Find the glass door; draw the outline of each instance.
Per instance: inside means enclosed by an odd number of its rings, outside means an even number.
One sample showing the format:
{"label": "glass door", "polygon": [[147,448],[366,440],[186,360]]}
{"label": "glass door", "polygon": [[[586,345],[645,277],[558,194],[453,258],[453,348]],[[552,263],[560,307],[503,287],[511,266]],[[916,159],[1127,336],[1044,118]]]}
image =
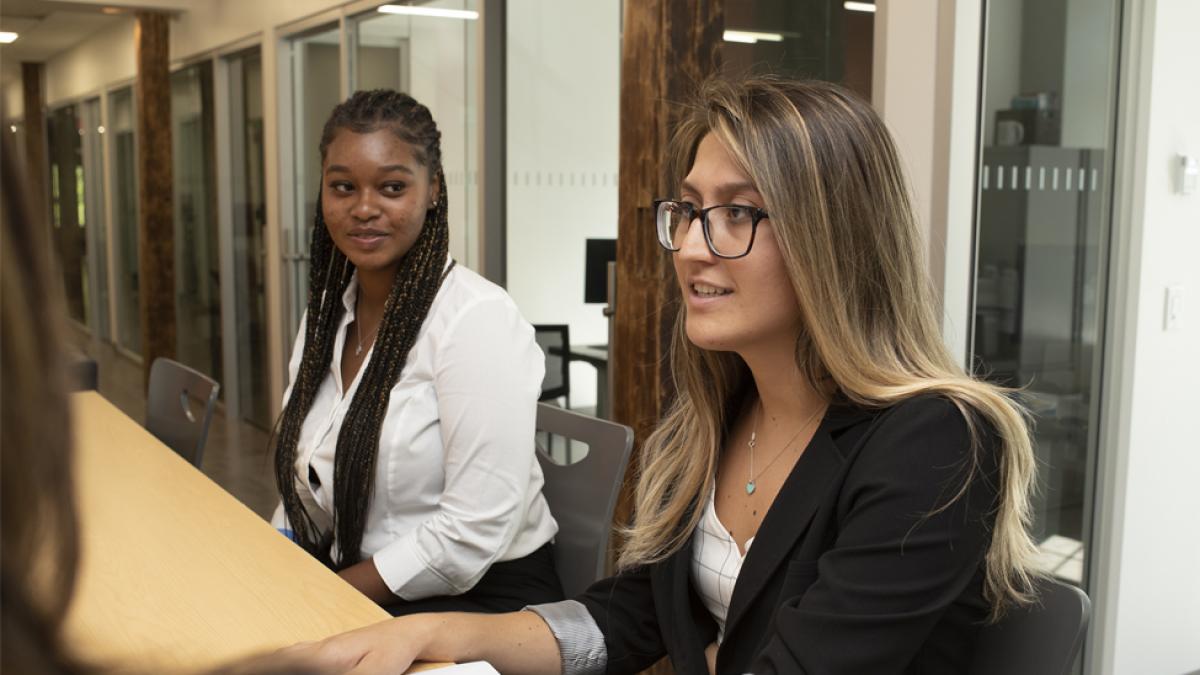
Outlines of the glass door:
{"label": "glass door", "polygon": [[216,216],[214,123],[213,110],[212,63],[206,61],[171,74],[173,160],[176,312],[178,360],[223,383],[219,257]]}
{"label": "glass door", "polygon": [[1112,216],[1112,180],[1119,0],[1072,2],[1062,0],[987,3],[977,202],[975,290],[972,341],[976,373],[1017,389],[1035,417],[1035,445],[1042,489],[1036,498],[1035,534],[1044,566],[1058,578],[1087,587],[1099,406],[1099,391],[1108,246]]}
{"label": "glass door", "polygon": [[86,219],[87,274],[86,283],[89,293],[89,327],[94,337],[104,340],[112,340],[110,328],[106,219],[104,200],[103,142],[105,130],[102,122],[100,98],[96,97],[83,102],[80,108],[80,127],[82,151],[84,195],[84,212]]}
{"label": "glass door", "polygon": [[226,58],[230,140],[229,179],[233,252],[233,270],[238,402],[242,419],[264,429],[270,429],[273,417],[269,401],[266,316],[266,213],[264,163],[262,64],[260,49],[256,48]]}
{"label": "glass door", "polygon": [[138,221],[134,115],[132,87],[126,87],[110,93],[107,135],[110,139],[112,189],[114,221],[113,226],[115,249],[114,261],[116,285],[114,296],[117,312],[116,338],[119,346],[136,354],[141,353],[141,331],[139,301]]}
{"label": "glass door", "polygon": [[330,113],[341,99],[341,61],[338,23],[323,26],[286,39],[282,45],[280,67],[285,70],[290,92],[290,116],[284,124],[284,145],[281,164],[285,172],[291,167],[289,208],[285,212],[283,238],[283,271],[285,279],[285,333],[287,337],[288,355],[307,302],[310,231],[313,225],[320,182],[319,143],[324,124]]}
{"label": "glass door", "polygon": [[69,316],[82,324],[88,325],[89,308],[87,226],[81,137],[83,133],[77,113],[77,106],[73,104],[50,111],[47,122],[49,157],[49,183],[51,202],[51,221],[53,237],[62,275]]}
{"label": "glass door", "polygon": [[476,222],[478,191],[476,146],[479,125],[476,83],[478,64],[474,57],[479,27],[478,0],[436,0],[412,5],[388,5],[347,19],[350,91],[380,88],[395,89],[409,94],[429,108],[441,132],[442,157],[449,206],[450,254],[461,263],[472,266],[477,255],[478,229]]}

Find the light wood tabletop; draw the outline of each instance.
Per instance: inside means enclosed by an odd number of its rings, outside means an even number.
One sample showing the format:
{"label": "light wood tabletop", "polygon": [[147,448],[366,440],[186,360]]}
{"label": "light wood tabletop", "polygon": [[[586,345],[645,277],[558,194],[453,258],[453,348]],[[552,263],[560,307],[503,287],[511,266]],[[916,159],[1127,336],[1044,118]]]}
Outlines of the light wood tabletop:
{"label": "light wood tabletop", "polygon": [[143,668],[186,669],[205,668],[300,641],[313,640],[390,618],[386,612],[303,551],[94,391],[72,394],[75,447],[75,469],[82,550],[79,580],[66,625],[68,640],[87,657]]}

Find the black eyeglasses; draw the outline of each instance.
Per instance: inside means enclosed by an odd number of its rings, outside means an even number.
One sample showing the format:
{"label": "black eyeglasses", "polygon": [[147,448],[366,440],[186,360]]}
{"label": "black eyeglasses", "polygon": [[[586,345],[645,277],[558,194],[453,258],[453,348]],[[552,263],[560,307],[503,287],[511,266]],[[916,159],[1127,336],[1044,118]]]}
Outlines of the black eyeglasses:
{"label": "black eyeglasses", "polygon": [[770,218],[765,210],[747,205],[729,204],[717,205],[700,209],[690,202],[671,200],[655,200],[656,226],[659,243],[666,249],[673,252],[679,251],[691,224],[696,218],[700,219],[705,240],[709,249],[715,256],[726,259],[736,259],[748,254],[753,244],[758,224],[763,218]]}

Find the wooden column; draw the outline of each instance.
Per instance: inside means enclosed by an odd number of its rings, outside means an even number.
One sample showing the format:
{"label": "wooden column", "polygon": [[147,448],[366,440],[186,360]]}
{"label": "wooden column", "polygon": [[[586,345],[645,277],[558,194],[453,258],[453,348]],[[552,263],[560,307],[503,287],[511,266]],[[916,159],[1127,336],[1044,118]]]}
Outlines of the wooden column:
{"label": "wooden column", "polygon": [[144,378],[147,384],[153,359],[162,356],[174,358],[176,347],[172,158],[171,137],[168,15],[158,12],[140,11],[136,13],[135,44],[137,68],[136,94],[139,242],[139,286]]}
{"label": "wooden column", "polygon": [[31,207],[26,215],[35,220],[34,226],[42,230],[45,241],[52,241],[47,230],[49,223],[48,214],[50,206],[48,189],[47,142],[42,83],[43,63],[21,62],[22,82],[25,170],[28,187],[32,195],[27,202]]}
{"label": "wooden column", "polygon": [[678,113],[677,105],[690,99],[698,83],[719,69],[723,26],[723,0],[641,0],[625,3],[620,105],[619,208],[616,317],[611,357],[613,372],[613,418],[635,429],[635,446],[617,513],[618,523],[631,516],[632,477],[638,469],[641,444],[658,421],[671,394],[665,357],[678,304],[668,254],[658,245],[654,229],[652,199],[666,196],[661,169],[668,137]]}

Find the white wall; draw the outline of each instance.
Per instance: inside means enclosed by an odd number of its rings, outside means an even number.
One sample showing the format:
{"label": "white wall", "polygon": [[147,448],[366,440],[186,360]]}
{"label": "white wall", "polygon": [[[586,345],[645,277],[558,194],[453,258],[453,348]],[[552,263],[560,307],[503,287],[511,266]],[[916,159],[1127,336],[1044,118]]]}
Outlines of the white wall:
{"label": "white wall", "polygon": [[[1200,444],[1192,424],[1200,399],[1196,389],[1200,378],[1200,268],[1195,259],[1200,246],[1200,194],[1182,196],[1173,192],[1171,165],[1177,152],[1200,155],[1200,91],[1195,80],[1196,27],[1200,25],[1200,4],[1192,0],[1131,0],[1125,9],[1134,27],[1129,43],[1137,62],[1125,75],[1126,102],[1121,147],[1126,152],[1119,192],[1114,287],[1115,333],[1110,361],[1112,412],[1106,443],[1116,455],[1105,473],[1105,544],[1099,564],[1099,580],[1108,603],[1098,608],[1095,645],[1101,673],[1184,673],[1200,669],[1200,494]],[[1179,329],[1167,333],[1163,327],[1165,289],[1172,284],[1184,287],[1187,302]]]}
{"label": "white wall", "polygon": [[[573,343],[607,343],[609,330],[600,305],[583,303],[585,239],[617,237],[617,175],[619,148],[620,1],[614,0],[509,0],[507,68],[507,288],[528,320],[534,323],[569,324]],[[571,406],[588,406],[596,402],[595,369],[579,362],[571,364]]]}

